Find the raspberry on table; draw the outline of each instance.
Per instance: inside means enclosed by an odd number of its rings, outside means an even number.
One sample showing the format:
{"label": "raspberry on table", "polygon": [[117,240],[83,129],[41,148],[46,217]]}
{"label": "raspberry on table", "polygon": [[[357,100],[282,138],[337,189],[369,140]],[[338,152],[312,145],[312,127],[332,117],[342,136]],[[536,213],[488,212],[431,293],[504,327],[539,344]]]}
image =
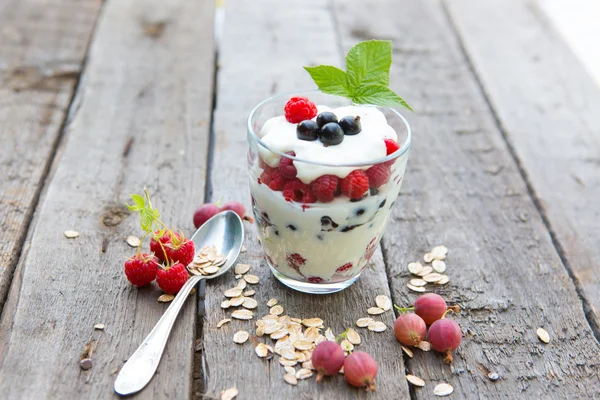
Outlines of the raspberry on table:
{"label": "raspberry on table", "polygon": [[283,195],[286,200],[305,203],[314,203],[317,199],[311,190],[310,186],[305,184],[297,178],[294,179],[286,182],[283,188]]}
{"label": "raspberry on table", "polygon": [[174,263],[171,267],[163,269],[159,269],[157,276],[157,282],[160,288],[166,293],[171,294],[175,294],[179,292],[179,291],[188,280],[188,272],[185,267],[182,263]]}
{"label": "raspberry on table", "polygon": [[369,179],[365,172],[361,170],[354,170],[345,178],[341,180],[340,185],[341,193],[347,196],[351,199],[360,199],[369,188]]}
{"label": "raspberry on table", "polygon": [[286,104],[284,108],[285,116],[286,120],[291,123],[299,123],[305,120],[309,120],[313,118],[317,115],[317,108],[315,104],[305,97],[292,97]]}
{"label": "raspberry on table", "polygon": [[375,189],[379,188],[389,181],[391,174],[391,167],[385,164],[377,164],[370,168],[365,171],[366,174],[369,180],[370,188],[375,188]]}
{"label": "raspberry on table", "polygon": [[145,253],[135,255],[124,263],[124,271],[129,282],[136,286],[144,286],[152,282],[156,277],[159,267],[157,258],[153,255]]}
{"label": "raspberry on table", "polygon": [[[284,178],[288,179],[292,179],[296,177],[297,173],[297,169],[293,164],[293,160],[289,158],[285,157],[281,157],[279,167],[279,169]],[[292,151],[285,153],[289,155],[296,156],[295,152]]]}
{"label": "raspberry on table", "polygon": [[310,185],[313,193],[318,201],[325,202],[330,202],[334,200],[338,186],[339,180],[338,176],[330,175],[323,175],[313,181]]}
{"label": "raspberry on table", "polygon": [[[165,261],[165,250],[162,250],[164,246],[171,241],[171,235],[165,230],[162,235],[157,240],[153,237],[151,238],[149,246],[151,250],[159,261]],[[161,233],[159,231],[155,232],[155,236],[157,236]]]}

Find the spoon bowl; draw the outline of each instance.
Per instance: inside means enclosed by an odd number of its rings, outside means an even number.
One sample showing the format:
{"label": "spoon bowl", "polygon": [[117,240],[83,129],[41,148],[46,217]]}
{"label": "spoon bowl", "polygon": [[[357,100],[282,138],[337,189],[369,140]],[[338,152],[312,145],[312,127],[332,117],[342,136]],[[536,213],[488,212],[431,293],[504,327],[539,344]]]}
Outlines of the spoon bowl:
{"label": "spoon bowl", "polygon": [[171,330],[178,314],[193,287],[202,279],[212,279],[222,275],[228,271],[235,262],[238,257],[242,247],[244,236],[243,224],[241,219],[235,212],[228,210],[216,215],[203,224],[194,234],[191,239],[194,243],[196,255],[205,246],[214,245],[218,252],[226,256],[227,260],[216,274],[210,275],[192,275],[180,290],[170,305],[148,336],[122,367],[115,381],[114,388],[115,392],[121,395],[127,395],[135,393],[143,389],[152,378],[157,368]]}

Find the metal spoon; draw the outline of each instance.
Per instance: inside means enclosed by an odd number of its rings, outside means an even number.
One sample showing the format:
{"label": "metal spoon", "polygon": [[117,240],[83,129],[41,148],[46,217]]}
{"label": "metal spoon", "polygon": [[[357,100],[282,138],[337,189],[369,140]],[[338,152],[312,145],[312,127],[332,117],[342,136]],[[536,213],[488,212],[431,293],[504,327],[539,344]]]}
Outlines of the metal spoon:
{"label": "metal spoon", "polygon": [[242,248],[244,233],[242,221],[238,215],[230,210],[218,214],[209,220],[196,231],[191,239],[194,243],[197,253],[206,245],[214,245],[218,252],[226,256],[227,260],[218,273],[209,276],[195,275],[191,276],[179,292],[166,311],[143,342],[123,366],[116,379],[113,390],[121,395],[127,395],[135,393],[144,388],[152,378],[158,366],[172,327],[181,308],[193,287],[201,280],[215,278],[227,272],[237,259]]}

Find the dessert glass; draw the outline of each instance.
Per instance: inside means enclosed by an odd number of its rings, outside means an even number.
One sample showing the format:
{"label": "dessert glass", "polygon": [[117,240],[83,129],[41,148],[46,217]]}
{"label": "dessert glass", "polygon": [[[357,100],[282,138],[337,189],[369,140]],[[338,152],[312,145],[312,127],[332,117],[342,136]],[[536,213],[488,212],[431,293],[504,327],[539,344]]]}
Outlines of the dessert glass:
{"label": "dessert glass", "polygon": [[[385,229],[391,210],[396,202],[405,171],[411,140],[410,127],[402,115],[392,108],[359,105],[363,107],[375,107],[385,115],[387,122],[397,133],[400,149],[388,156],[365,163],[333,164],[304,160],[269,148],[260,138],[261,129],[268,119],[282,115],[286,102],[293,96],[305,96],[319,106],[338,107],[350,105],[348,99],[327,95],[319,91],[308,91],[275,96],[264,101],[254,108],[248,118],[248,165],[252,207],[266,261],[275,277],[285,285],[301,292],[320,294],[333,293],[344,289],[356,281],[374,253]],[[352,200],[341,194],[330,203],[301,203],[284,198],[282,192],[272,190],[260,179],[265,167],[264,157],[275,156],[290,158],[297,167],[301,162],[332,175],[345,176],[355,169],[365,170],[377,164],[386,164],[392,169],[389,181],[376,189],[370,189],[362,199]]]}

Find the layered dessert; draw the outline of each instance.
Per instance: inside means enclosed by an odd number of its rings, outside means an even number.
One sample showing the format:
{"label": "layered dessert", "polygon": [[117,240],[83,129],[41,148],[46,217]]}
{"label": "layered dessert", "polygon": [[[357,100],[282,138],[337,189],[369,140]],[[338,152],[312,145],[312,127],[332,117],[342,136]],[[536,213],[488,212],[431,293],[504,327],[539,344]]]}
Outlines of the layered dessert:
{"label": "layered dessert", "polygon": [[378,107],[365,105],[356,105],[333,108],[323,105],[316,105],[305,97],[294,97],[287,102],[280,115],[269,118],[255,130],[260,143],[250,155],[250,183],[253,209],[259,229],[259,234],[268,262],[273,269],[290,279],[316,284],[326,284],[344,281],[357,277],[364,268],[375,251],[399,192],[407,161],[407,153],[400,149],[398,134]]}

